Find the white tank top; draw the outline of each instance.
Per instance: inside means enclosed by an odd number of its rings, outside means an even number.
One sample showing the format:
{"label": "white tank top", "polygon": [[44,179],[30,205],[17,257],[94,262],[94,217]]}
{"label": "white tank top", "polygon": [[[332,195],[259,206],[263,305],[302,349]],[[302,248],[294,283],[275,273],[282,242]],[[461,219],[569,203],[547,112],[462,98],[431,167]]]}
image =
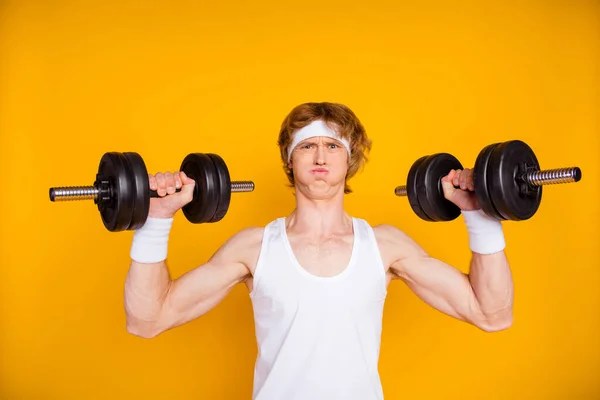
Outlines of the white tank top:
{"label": "white tank top", "polygon": [[373,230],[364,219],[353,218],[354,238],[350,261],[342,272],[332,277],[320,277],[312,274],[302,267],[294,256],[286,233],[285,218],[279,218],[266,226],[253,280],[253,289],[250,295],[253,306],[258,353],[254,374],[253,400],[359,400],[384,399],[378,370],[383,308],[387,293],[385,271]]}

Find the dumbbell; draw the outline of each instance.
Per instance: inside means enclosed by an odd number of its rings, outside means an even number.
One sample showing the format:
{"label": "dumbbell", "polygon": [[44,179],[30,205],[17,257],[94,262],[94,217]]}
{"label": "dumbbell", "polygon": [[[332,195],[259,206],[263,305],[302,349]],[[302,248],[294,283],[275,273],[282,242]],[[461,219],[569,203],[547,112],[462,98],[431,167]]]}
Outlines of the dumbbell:
{"label": "dumbbell", "polygon": [[[150,190],[147,168],[141,156],[134,152],[107,152],[101,158],[95,180],[92,186],[71,186],[50,188],[49,195],[51,201],[93,200],[97,206],[106,229],[112,232],[139,229],[147,221],[151,197],[159,197],[156,191]],[[255,184],[251,181],[231,181],[228,169],[225,162],[220,156],[210,153],[191,153],[185,157],[179,169],[196,182],[192,200],[182,210],[187,220],[193,223],[212,223],[220,221],[227,213],[232,192],[252,192]]]}
{"label": "dumbbell", "polygon": [[[473,169],[474,177],[475,194],[483,212],[494,219],[519,221],[531,218],[537,211],[540,205],[542,196],[542,186],[546,185],[579,182],[583,176],[579,167],[575,167],[541,170],[537,158],[530,146],[519,139],[487,145],[478,155]],[[418,158],[410,168],[406,185],[395,187],[396,196],[407,196],[411,207],[417,216],[426,221],[450,221],[460,216],[460,209],[444,197],[441,181],[452,169],[463,169],[461,163],[449,153],[439,153]]]}

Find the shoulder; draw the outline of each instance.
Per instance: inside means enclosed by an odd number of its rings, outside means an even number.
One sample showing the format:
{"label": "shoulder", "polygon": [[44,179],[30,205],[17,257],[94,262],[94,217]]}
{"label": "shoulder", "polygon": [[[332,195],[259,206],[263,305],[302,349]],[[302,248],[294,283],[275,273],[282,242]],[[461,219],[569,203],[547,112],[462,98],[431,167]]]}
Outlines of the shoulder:
{"label": "shoulder", "polygon": [[263,226],[251,226],[241,229],[230,237],[223,245],[221,249],[222,251],[237,257],[241,257],[245,260],[251,259],[255,259],[261,249],[264,236],[267,231],[272,231],[280,219],[279,218],[270,222]]}
{"label": "shoulder", "polygon": [[266,227],[254,226],[250,226],[252,227],[247,227],[237,232],[228,239],[224,245],[224,247],[237,251],[247,249],[251,249],[256,247],[260,247],[264,233]]}
{"label": "shoulder", "polygon": [[400,242],[410,238],[405,232],[392,225],[388,224],[380,224],[372,226],[373,231],[378,242]]}
{"label": "shoulder", "polygon": [[378,244],[382,250],[388,250],[395,254],[398,253],[404,253],[404,255],[408,255],[410,253],[424,253],[424,251],[409,234],[394,226],[389,224],[380,224],[372,227],[376,239]]}
{"label": "shoulder", "polygon": [[393,272],[394,279],[398,277],[398,270],[397,266],[402,264],[403,260],[414,259],[420,259],[428,256],[424,249],[408,234],[395,226],[387,224],[380,224],[372,227],[381,255],[382,259],[389,271]]}
{"label": "shoulder", "polygon": [[263,226],[251,226],[242,229],[229,238],[226,244],[235,247],[241,246],[247,248],[256,248],[260,249],[264,236],[267,231],[273,232],[273,230],[277,228],[277,224],[280,222],[281,218],[277,218]]}
{"label": "shoulder", "polygon": [[251,271],[255,262],[259,255],[264,231],[266,227],[252,226],[240,230],[227,239],[210,259],[210,262],[214,264],[225,265],[237,264],[244,265],[247,270]]}
{"label": "shoulder", "polygon": [[232,236],[232,239],[239,240],[252,240],[261,239],[264,233],[265,227],[263,226],[251,226],[243,229],[239,231]]}

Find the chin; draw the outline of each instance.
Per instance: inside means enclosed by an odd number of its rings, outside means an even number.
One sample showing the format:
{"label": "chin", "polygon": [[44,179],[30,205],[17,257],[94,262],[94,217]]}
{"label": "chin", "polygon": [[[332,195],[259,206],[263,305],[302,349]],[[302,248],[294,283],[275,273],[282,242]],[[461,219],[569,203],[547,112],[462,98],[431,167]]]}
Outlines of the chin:
{"label": "chin", "polygon": [[332,184],[322,181],[313,182],[307,183],[299,183],[297,190],[299,189],[306,196],[310,198],[317,199],[323,199],[330,198],[338,194],[339,192],[344,193],[344,183],[339,184]]}

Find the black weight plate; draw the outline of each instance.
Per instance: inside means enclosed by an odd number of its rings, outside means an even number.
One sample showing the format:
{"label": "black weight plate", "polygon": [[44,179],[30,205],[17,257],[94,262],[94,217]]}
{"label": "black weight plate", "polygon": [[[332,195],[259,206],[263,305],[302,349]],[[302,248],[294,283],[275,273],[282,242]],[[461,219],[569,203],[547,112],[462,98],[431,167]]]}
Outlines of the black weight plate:
{"label": "black weight plate", "polygon": [[541,202],[542,192],[542,186],[531,188],[531,194],[523,194],[516,179],[519,173],[524,172],[522,168],[523,164],[539,170],[539,163],[532,149],[526,144],[518,139],[502,143],[495,148],[490,157],[487,168],[490,172],[488,185],[493,203],[500,214],[506,219],[515,221],[526,220],[532,217],[538,209]]}
{"label": "black weight plate", "polygon": [[415,161],[412,165],[409,171],[407,178],[407,195],[409,203],[414,213],[423,220],[431,222],[433,220],[427,216],[421,207],[418,200],[417,185],[419,181],[419,167],[422,163],[428,156],[423,156]]}
{"label": "black weight plate", "polygon": [[490,157],[493,151],[500,143],[494,143],[487,146],[479,153],[474,166],[474,180],[475,192],[479,205],[484,213],[490,217],[499,220],[506,220],[497,210],[491,198],[489,190],[489,183],[490,171],[488,168]]}
{"label": "black weight plate", "polygon": [[126,230],[130,223],[132,218],[133,208],[133,184],[130,179],[131,173],[124,158],[121,153],[111,152],[104,154],[100,162],[98,170],[98,177],[109,181],[110,200],[98,203],[98,207],[104,224],[109,231],[114,232]]}
{"label": "black weight plate", "polygon": [[123,203],[127,205],[127,209],[130,211],[127,211],[128,219],[127,224],[123,226],[121,230],[127,230],[130,225],[133,218],[135,207],[135,190],[136,192],[135,184],[133,176],[134,175],[133,170],[131,166],[126,158],[123,153],[117,153],[118,157],[120,158],[124,168],[125,173],[124,177],[124,181],[125,185],[122,186],[120,190],[120,197],[125,196],[125,199],[122,199]]}
{"label": "black weight plate", "polygon": [[143,226],[148,216],[150,204],[149,187],[149,178],[146,166],[142,158],[138,153],[130,152],[125,152],[123,155],[127,161],[132,172],[131,177],[131,182],[133,182],[133,200],[134,198],[132,217],[128,230],[136,230]]}
{"label": "black weight plate", "polygon": [[418,199],[422,209],[433,221],[450,221],[456,219],[461,213],[460,208],[445,198],[444,196],[441,179],[449,173],[453,169],[463,169],[462,164],[453,156],[447,153],[438,153],[430,156],[421,164],[419,168],[417,188]]}
{"label": "black weight plate", "polygon": [[229,207],[231,196],[231,184],[230,175],[226,164],[222,158],[216,154],[209,154],[208,155],[214,163],[217,172],[216,179],[219,187],[218,194],[218,205],[214,215],[210,220],[211,223],[218,222],[226,215]]}
{"label": "black weight plate", "polygon": [[182,208],[183,213],[190,222],[195,223],[204,223],[209,222],[216,212],[218,204],[218,187],[216,167],[210,158],[206,154],[198,153],[190,153],[183,161],[180,168],[185,174],[196,182],[192,201]]}

